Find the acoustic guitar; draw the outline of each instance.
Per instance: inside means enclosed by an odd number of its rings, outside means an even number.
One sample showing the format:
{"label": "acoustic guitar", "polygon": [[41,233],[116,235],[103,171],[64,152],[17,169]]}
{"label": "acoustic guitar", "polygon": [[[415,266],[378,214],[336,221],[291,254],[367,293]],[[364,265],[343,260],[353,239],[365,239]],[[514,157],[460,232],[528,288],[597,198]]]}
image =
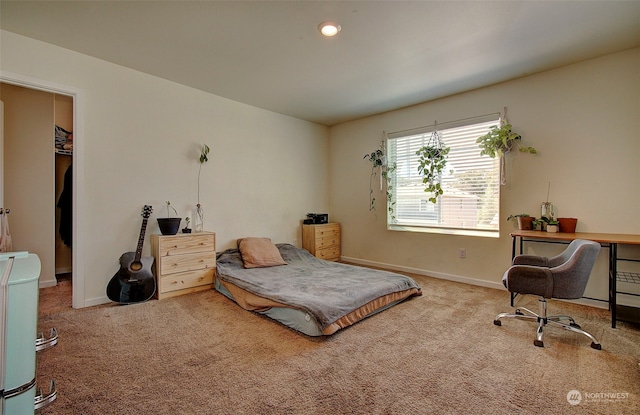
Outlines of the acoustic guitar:
{"label": "acoustic guitar", "polygon": [[120,269],[112,278],[107,287],[107,295],[110,300],[122,304],[129,304],[147,301],[155,294],[156,288],[156,282],[152,270],[154,259],[153,257],[142,257],[142,252],[145,236],[147,223],[152,211],[152,206],[145,205],[141,213],[143,220],[138,241],[136,252],[125,252],[120,258]]}

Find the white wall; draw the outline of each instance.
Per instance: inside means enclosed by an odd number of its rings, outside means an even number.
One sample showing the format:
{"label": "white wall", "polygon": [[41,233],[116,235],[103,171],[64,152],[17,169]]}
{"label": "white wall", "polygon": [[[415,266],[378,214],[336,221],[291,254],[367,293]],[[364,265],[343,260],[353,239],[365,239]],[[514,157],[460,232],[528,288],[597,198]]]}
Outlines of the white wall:
{"label": "white wall", "polygon": [[201,171],[201,201],[205,210],[205,229],[216,232],[217,250],[235,247],[236,238],[248,236],[266,236],[277,242],[300,242],[300,221],[308,211],[328,211],[328,128],[229,100],[2,30],[0,42],[0,70],[75,88],[83,92],[84,110],[83,130],[84,184],[83,201],[85,223],[81,230],[85,253],[84,269],[73,269],[84,276],[84,306],[106,302],[105,286],[118,269],[118,258],[123,252],[135,250],[141,223],[140,209],[146,204],[154,205],[154,213],[148,229],[143,255],[150,255],[149,233],[160,233],[154,219],[163,216],[164,201],[170,200],[182,217],[192,214],[196,202],[199,147],[204,142],[211,147],[210,160]]}
{"label": "white wall", "polygon": [[[511,243],[509,232],[516,226],[505,219],[509,214],[528,213],[539,217],[541,202],[545,201],[549,180],[551,184],[550,200],[556,207],[558,217],[579,217],[577,231],[640,234],[640,187],[640,48],[620,53],[411,107],[331,127],[331,215],[343,225],[343,256],[366,263],[385,264],[452,279],[471,280],[478,284],[499,287],[502,274],[510,263]],[[535,156],[519,153],[509,155],[507,162],[508,184],[501,189],[500,239],[388,231],[383,205],[378,203],[378,214],[368,212],[370,163],[362,157],[378,147],[383,130],[391,132],[449,121],[501,111],[506,105],[509,120],[523,137],[523,142],[537,148],[539,154]],[[607,299],[606,250],[603,250],[586,295]],[[537,244],[529,248],[542,254],[559,249]],[[458,259],[458,248],[467,248],[467,259]],[[383,202],[384,194],[376,193],[377,199]]]}

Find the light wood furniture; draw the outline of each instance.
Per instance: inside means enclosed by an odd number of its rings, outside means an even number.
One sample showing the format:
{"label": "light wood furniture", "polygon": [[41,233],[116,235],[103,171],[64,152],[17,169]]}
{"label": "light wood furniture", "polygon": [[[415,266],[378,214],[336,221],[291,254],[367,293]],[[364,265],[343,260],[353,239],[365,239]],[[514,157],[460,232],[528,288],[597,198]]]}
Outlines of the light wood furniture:
{"label": "light wood furniture", "polygon": [[328,223],[326,224],[319,224],[303,225],[302,232],[303,248],[307,250],[313,255],[319,258],[332,261],[339,261],[341,254],[341,231],[339,223]]}
{"label": "light wood furniture", "polygon": [[519,230],[509,234],[512,238],[512,258],[516,255],[516,242],[519,237],[519,252],[523,253],[523,242],[530,242],[567,243],[575,239],[591,240],[599,243],[603,247],[609,249],[609,296],[608,301],[612,316],[612,328],[616,327],[616,320],[636,321],[637,308],[617,304],[617,294],[623,294],[634,296],[640,296],[637,292],[629,292],[619,291],[617,282],[640,284],[640,273],[622,271],[618,270],[618,262],[640,262],[640,258],[623,258],[618,256],[618,245],[640,245],[640,235],[628,234],[588,233],[583,232],[571,233],[552,233],[530,230]]}
{"label": "light wood furniture", "polygon": [[155,234],[151,236],[152,250],[155,260],[154,266],[157,284],[156,298],[161,299],[204,290],[211,288],[214,278],[216,262],[215,243],[215,232],[199,232],[188,234],[164,235]]}

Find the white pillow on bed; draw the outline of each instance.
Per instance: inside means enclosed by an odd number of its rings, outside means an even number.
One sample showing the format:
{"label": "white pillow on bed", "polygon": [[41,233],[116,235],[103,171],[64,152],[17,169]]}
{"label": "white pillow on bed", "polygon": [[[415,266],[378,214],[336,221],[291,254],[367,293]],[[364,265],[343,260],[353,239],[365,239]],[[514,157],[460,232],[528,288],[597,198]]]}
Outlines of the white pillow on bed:
{"label": "white pillow on bed", "polygon": [[278,249],[269,238],[249,237],[238,239],[238,248],[241,254],[244,265],[244,268],[255,268],[276,266],[288,264],[283,259]]}

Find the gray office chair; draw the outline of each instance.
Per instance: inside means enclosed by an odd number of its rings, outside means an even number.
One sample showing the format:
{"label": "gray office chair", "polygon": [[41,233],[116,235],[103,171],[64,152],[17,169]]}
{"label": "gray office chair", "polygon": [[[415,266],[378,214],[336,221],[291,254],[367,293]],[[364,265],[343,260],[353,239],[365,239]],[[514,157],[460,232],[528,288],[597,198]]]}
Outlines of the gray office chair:
{"label": "gray office chair", "polygon": [[521,255],[514,257],[512,266],[505,272],[502,280],[504,285],[511,293],[524,294],[531,294],[540,296],[539,303],[539,313],[537,314],[523,307],[516,309],[514,313],[499,313],[494,320],[494,325],[501,326],[501,318],[511,318],[536,321],[538,324],[537,335],[533,345],[544,348],[543,337],[543,330],[546,325],[553,326],[585,335],[592,340],[591,347],[600,351],[601,346],[594,336],[581,329],[574,319],[568,316],[547,316],[547,298],[572,299],[581,298],[585,290],[593,266],[600,250],[600,244],[592,241],[582,240],[573,240],[561,254],[549,258],[530,255]]}

